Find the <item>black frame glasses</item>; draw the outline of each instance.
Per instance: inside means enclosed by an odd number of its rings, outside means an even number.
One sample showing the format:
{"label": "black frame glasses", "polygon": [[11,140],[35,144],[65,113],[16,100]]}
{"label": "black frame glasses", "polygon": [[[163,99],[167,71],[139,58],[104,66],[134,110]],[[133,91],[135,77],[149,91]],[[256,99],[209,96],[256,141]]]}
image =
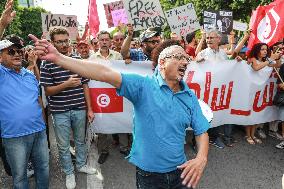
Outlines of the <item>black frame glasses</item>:
{"label": "black frame glasses", "polygon": [[67,39],[63,41],[62,40],[54,41],[52,42],[55,44],[61,46],[65,45],[69,46],[70,45],[70,41],[71,40]]}
{"label": "black frame glasses", "polygon": [[189,62],[193,60],[188,56],[186,56],[182,54],[172,54],[174,55],[169,55],[164,58],[171,58],[175,59],[179,61],[181,61],[181,60]]}

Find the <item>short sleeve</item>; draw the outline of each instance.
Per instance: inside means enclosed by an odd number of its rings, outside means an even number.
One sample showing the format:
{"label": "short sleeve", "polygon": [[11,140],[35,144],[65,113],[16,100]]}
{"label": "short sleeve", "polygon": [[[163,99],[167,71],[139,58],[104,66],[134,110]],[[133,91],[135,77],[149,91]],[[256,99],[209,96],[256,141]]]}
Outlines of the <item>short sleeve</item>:
{"label": "short sleeve", "polygon": [[142,94],[143,90],[143,87],[146,79],[142,76],[137,74],[121,74],[122,80],[122,81],[121,85],[119,89],[117,89],[117,93],[119,96],[123,96],[133,103],[134,104],[136,104],[140,98]]}
{"label": "short sleeve", "polygon": [[209,129],[210,125],[205,117],[202,112],[201,108],[197,99],[196,96],[193,95],[193,101],[192,99],[193,107],[192,111],[191,128],[193,129],[195,136],[201,135],[201,134],[205,133]]}
{"label": "short sleeve", "polygon": [[0,81],[2,84],[4,77],[4,71],[1,65],[0,66]]}
{"label": "short sleeve", "polygon": [[54,84],[53,78],[49,68],[48,69],[47,65],[45,61],[41,64],[40,71],[40,84],[43,86],[53,86]]}

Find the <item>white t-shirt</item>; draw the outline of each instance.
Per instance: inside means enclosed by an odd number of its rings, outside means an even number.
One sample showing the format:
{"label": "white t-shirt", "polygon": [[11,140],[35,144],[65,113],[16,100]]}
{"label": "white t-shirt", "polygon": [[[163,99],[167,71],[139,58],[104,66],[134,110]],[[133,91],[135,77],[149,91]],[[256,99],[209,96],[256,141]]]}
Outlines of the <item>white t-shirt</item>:
{"label": "white t-shirt", "polygon": [[204,58],[206,60],[227,60],[228,58],[228,57],[225,51],[224,50],[219,48],[219,50],[215,50],[208,47],[209,48],[207,48],[203,50],[199,53],[198,52],[197,59],[197,60],[200,59]]}

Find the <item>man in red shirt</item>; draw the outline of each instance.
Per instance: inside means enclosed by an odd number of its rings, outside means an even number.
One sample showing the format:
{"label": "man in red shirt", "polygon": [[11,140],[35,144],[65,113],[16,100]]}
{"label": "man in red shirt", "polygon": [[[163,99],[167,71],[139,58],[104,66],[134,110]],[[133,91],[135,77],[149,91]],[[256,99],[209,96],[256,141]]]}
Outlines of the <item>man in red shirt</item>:
{"label": "man in red shirt", "polygon": [[195,36],[195,32],[193,32],[186,35],[187,46],[186,47],[186,52],[191,58],[195,58],[196,54],[195,56],[196,45],[197,47],[197,41]]}

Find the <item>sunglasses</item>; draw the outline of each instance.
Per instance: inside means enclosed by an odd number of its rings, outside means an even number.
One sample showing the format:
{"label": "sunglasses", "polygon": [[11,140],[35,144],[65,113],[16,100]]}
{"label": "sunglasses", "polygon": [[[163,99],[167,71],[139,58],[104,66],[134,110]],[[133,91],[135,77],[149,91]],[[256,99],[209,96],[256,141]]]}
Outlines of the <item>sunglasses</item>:
{"label": "sunglasses", "polygon": [[16,53],[21,56],[23,56],[24,52],[22,49],[8,49],[8,55],[13,56],[15,56]]}

